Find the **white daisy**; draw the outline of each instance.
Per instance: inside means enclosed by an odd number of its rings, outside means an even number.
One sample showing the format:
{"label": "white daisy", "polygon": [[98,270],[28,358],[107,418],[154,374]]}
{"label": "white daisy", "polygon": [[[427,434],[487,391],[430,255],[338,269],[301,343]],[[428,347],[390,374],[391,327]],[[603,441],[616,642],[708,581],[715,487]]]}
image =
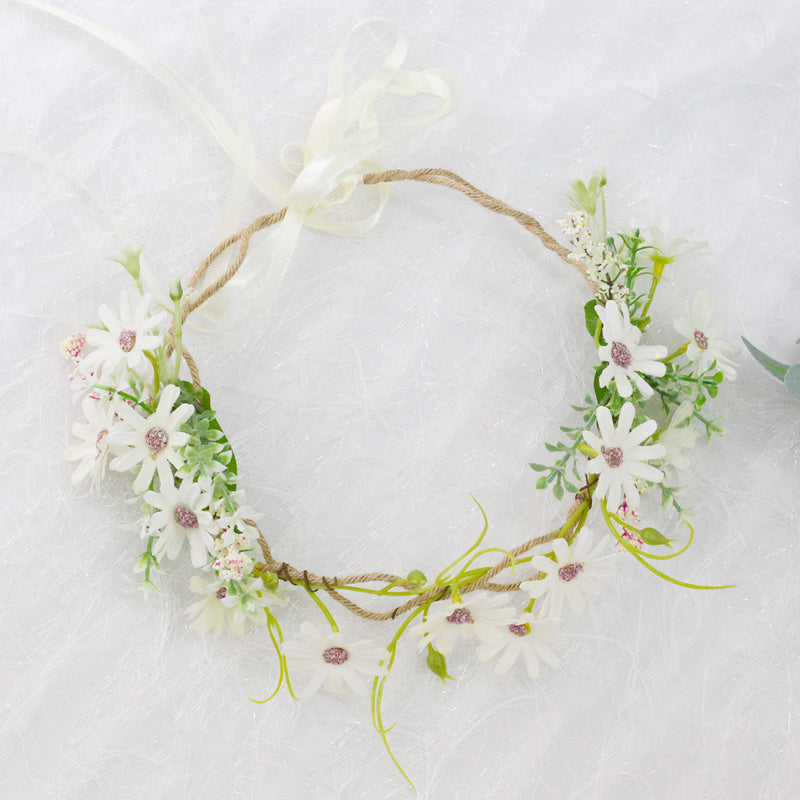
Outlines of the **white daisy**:
{"label": "white daisy", "polygon": [[686,355],[693,364],[693,374],[697,376],[709,369],[714,361],[726,378],[733,380],[736,376],[736,365],[730,358],[738,353],[739,349],[718,338],[725,329],[722,325],[713,321],[714,303],[704,289],[697,294],[689,310],[689,316],[678,319],[675,323],[675,329],[688,340]]}
{"label": "white daisy", "polygon": [[104,477],[109,450],[108,434],[112,431],[115,421],[115,412],[111,405],[86,397],[82,402],[81,407],[87,419],[87,423],[75,423],[72,429],[73,435],[82,442],[66,448],[64,455],[68,461],[81,460],[72,476],[72,483],[76,484],[88,475],[92,475],[93,485],[100,478]]}
{"label": "white daisy", "polygon": [[654,420],[648,420],[631,430],[635,409],[631,403],[625,403],[620,412],[616,429],[610,411],[604,406],[598,407],[596,414],[600,437],[588,430],[583,433],[584,440],[597,452],[597,456],[589,460],[587,467],[590,473],[600,475],[595,492],[596,497],[605,497],[611,510],[615,512],[624,499],[631,508],[638,507],[640,496],[634,481],[637,477],[650,482],[660,482],[664,476],[662,471],[644,462],[666,456],[666,448],[661,444],[645,446],[640,445],[656,431],[657,425]]}
{"label": "white daisy", "polygon": [[160,489],[174,482],[170,465],[179,468],[183,462],[177,450],[189,440],[189,434],[178,430],[181,424],[187,421],[194,411],[192,404],[183,404],[173,411],[172,407],[178,398],[180,388],[170,383],[162,391],[156,410],[147,417],[118,399],[113,403],[117,414],[127,425],[129,430],[116,430],[109,434],[108,443],[119,454],[111,463],[111,468],[120,471],[131,470],[141,463],[141,468],[133,484],[134,491],[141,494],[148,488],[155,472],[159,473]]}
{"label": "white daisy", "polygon": [[521,655],[529,678],[535,678],[539,675],[541,661],[553,668],[559,666],[560,660],[550,647],[561,621],[554,617],[538,618],[531,613],[523,613],[511,623],[498,628],[495,644],[481,643],[477,651],[478,661],[485,662],[499,655],[494,671],[499,675],[507,673]]}
{"label": "white daisy", "polygon": [[184,542],[188,542],[193,566],[200,567],[206,564],[213,544],[212,533],[214,522],[212,515],[208,509],[212,499],[208,491],[209,486],[184,480],[176,487],[171,483],[161,483],[159,492],[149,491],[144,494],[144,502],[160,510],[152,514],[146,534],[158,536],[154,552],[157,557],[163,555],[172,560],[177,558],[183,547]]}
{"label": "white daisy", "polygon": [[166,318],[166,312],[160,312],[154,315],[149,315],[150,295],[146,294],[141,297],[136,307],[132,310],[128,294],[122,294],[119,316],[115,315],[107,305],[101,305],[98,310],[98,316],[106,329],[88,329],[85,343],[96,348],[82,359],[81,368],[84,374],[95,373],[101,376],[114,374],[121,365],[136,372],[147,364],[144,352],[159,347],[162,338],[152,333]]}
{"label": "white daisy", "polygon": [[686,421],[690,421],[694,411],[694,404],[689,401],[683,401],[675,411],[667,427],[658,436],[658,442],[666,448],[666,453],[662,461],[662,466],[671,467],[683,471],[689,467],[690,462],[684,451],[693,448],[700,433],[688,425]]}
{"label": "white daisy", "polygon": [[520,583],[520,589],[527,591],[531,597],[537,599],[541,614],[559,617],[565,600],[573,613],[581,613],[585,608],[584,594],[597,595],[601,593],[616,570],[616,559],[618,555],[611,546],[611,536],[606,536],[593,548],[593,533],[585,528],[571,546],[561,537],[552,542],[554,559],[544,555],[534,556],[529,564],[541,573],[544,577]]}
{"label": "white daisy", "polygon": [[311,697],[323,684],[328,691],[341,693],[344,685],[360,694],[366,693],[368,680],[386,674],[386,668],[381,664],[388,661],[389,654],[386,649],[373,647],[369,642],[346,643],[342,633],[329,631],[321,633],[311,623],[305,622],[301,626],[301,641],[284,641],[281,646],[290,670],[300,670],[310,672],[309,679],[302,693],[303,697]]}
{"label": "white daisy", "polygon": [[602,361],[609,362],[599,377],[600,387],[606,387],[613,380],[620,396],[624,398],[630,397],[632,393],[631,381],[645,398],[653,395],[653,388],[640,376],[644,374],[662,377],[666,371],[666,364],[659,360],[667,356],[667,348],[661,345],[645,346],[639,345],[641,330],[630,323],[629,310],[626,304],[619,305],[611,299],[605,306],[597,304],[595,309],[603,325],[602,332],[606,345],[598,347],[598,355]]}
{"label": "white daisy", "polygon": [[444,655],[449,654],[458,639],[478,637],[482,641],[493,642],[493,631],[500,626],[511,624],[516,616],[515,610],[511,607],[504,605],[506,598],[504,594],[490,594],[481,590],[469,594],[464,602],[451,603],[445,602],[436,603],[429,609],[425,621],[408,629],[410,634],[422,636],[417,649],[422,650],[430,643]]}
{"label": "white daisy", "polygon": [[275,596],[271,594],[267,597],[267,592],[260,578],[251,578],[231,584],[221,580],[209,581],[201,576],[193,576],[190,581],[191,592],[202,595],[201,599],[186,607],[186,614],[192,619],[194,628],[219,635],[226,627],[236,636],[242,636],[247,621],[259,624],[266,622],[266,616],[263,610]]}
{"label": "white daisy", "polygon": [[657,227],[652,227],[642,232],[646,241],[654,247],[657,252],[649,256],[653,261],[658,260],[665,264],[670,264],[690,254],[695,253],[703,254],[707,251],[708,243],[704,241],[692,242],[682,238],[668,239],[665,231]]}

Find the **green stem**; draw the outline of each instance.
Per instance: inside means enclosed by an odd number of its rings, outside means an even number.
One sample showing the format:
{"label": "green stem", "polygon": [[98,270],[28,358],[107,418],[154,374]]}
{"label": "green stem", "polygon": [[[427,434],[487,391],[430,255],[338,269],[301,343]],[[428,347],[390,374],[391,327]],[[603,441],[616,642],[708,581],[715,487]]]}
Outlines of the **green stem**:
{"label": "green stem", "polygon": [[311,598],[318,606],[330,625],[333,632],[339,632],[339,629],[332,615],[321,599],[317,596],[316,592],[312,590],[308,587],[304,587]]}
{"label": "green stem", "polygon": [[157,396],[160,390],[160,378],[158,362],[154,354],[149,351],[143,351],[144,355],[150,362],[154,371],[154,395]]}
{"label": "green stem", "polygon": [[181,303],[180,298],[174,301],[174,308],[173,315],[175,322],[175,362],[173,378],[176,382],[178,380],[181,364],[183,348],[182,347],[182,316]]}
{"label": "green stem", "polygon": [[689,342],[687,342],[663,359],[662,360],[665,364],[677,357],[684,354],[688,348]]}
{"label": "green stem", "polygon": [[693,584],[675,579],[657,569],[653,566],[639,553],[638,549],[626,541],[616,530],[611,516],[606,507],[606,502],[604,499],[601,503],[602,511],[607,525],[610,531],[617,541],[640,563],[656,575],[670,583],[687,588],[701,590],[711,590],[731,588],[735,585],[720,585],[718,586]]}
{"label": "green stem", "polygon": [[420,606],[404,621],[387,647],[389,657],[386,667],[386,675],[374,677],[371,699],[371,705],[373,725],[380,736],[386,750],[396,767],[415,792],[416,787],[402,768],[388,743],[387,734],[393,726],[386,728],[383,723],[382,714],[382,702],[384,686],[395,659],[397,645],[401,636],[414,619],[425,610],[427,606]]}
{"label": "green stem", "polygon": [[480,545],[488,530],[488,518],[484,510],[475,497],[471,497],[479,509],[482,515],[484,522],[483,529],[478,537],[471,547],[460,556],[447,566],[439,573],[434,581],[434,585],[441,586],[450,583],[450,580],[445,578],[445,575],[461,561],[467,557],[471,553]]}
{"label": "green stem", "polygon": [[103,391],[107,391],[113,394],[118,395],[132,402],[136,405],[140,406],[150,414],[154,412],[148,405],[129,394],[112,387],[105,386],[97,383],[94,387]]}

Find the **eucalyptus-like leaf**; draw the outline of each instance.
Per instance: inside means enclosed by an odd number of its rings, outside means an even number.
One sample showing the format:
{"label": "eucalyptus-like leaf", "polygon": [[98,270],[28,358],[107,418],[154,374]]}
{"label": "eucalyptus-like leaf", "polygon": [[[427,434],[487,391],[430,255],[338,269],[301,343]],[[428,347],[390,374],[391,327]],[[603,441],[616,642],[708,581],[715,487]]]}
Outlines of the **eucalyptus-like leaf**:
{"label": "eucalyptus-like leaf", "polygon": [[790,393],[796,396],[800,396],[800,364],[790,366],[784,377],[784,384]]}
{"label": "eucalyptus-like leaf", "polygon": [[790,367],[772,358],[762,351],[757,348],[744,337],[741,337],[745,345],[757,362],[775,377],[782,381]]}

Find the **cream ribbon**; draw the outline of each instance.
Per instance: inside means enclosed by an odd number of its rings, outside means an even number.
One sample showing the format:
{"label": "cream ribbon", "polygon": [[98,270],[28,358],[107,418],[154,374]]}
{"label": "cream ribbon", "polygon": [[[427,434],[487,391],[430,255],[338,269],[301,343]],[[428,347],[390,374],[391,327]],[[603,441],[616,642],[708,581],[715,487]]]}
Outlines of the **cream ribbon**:
{"label": "cream ribbon", "polygon": [[[214,319],[226,313],[226,327],[243,319],[243,305],[247,317],[267,311],[287,271],[302,228],[306,226],[340,235],[360,235],[376,225],[388,198],[389,186],[363,187],[361,175],[385,169],[376,156],[392,142],[418,132],[448,114],[453,104],[453,79],[441,70],[414,71],[403,67],[407,51],[407,41],[391,22],[369,18],[353,28],[336,50],[329,71],[326,97],[315,117],[304,142],[287,145],[281,153],[282,164],[295,178],[288,184],[276,177],[253,154],[246,116],[238,110],[239,134],[234,130],[211,103],[181,75],[139,45],[100,25],[38,0],[10,0],[61,19],[82,30],[139,64],[196,116],[236,165],[220,234],[225,236],[241,225],[232,218],[240,204],[233,201],[234,190],[252,184],[275,208],[289,207],[284,221],[261,241],[253,243],[244,269],[226,288],[202,308]],[[385,59],[363,71],[359,79],[344,82],[347,46],[357,32],[374,34],[379,26],[389,26],[395,41]],[[366,213],[354,211],[366,192],[374,197],[372,210]],[[388,123],[380,119],[380,108],[390,108]],[[428,107],[419,110],[420,99],[427,98]],[[153,281],[151,269],[144,269],[149,283]],[[153,286],[154,294],[163,295],[162,287]],[[235,304],[237,320],[230,316]]]}

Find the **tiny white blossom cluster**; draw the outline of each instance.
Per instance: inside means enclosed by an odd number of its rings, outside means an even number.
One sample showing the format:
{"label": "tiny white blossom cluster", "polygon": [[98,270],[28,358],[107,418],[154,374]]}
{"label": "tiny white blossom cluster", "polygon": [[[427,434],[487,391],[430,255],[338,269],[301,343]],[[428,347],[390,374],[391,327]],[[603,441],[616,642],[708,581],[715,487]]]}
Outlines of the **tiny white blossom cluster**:
{"label": "tiny white blossom cluster", "polygon": [[575,251],[570,257],[584,266],[586,276],[598,286],[596,297],[601,300],[625,301],[628,295],[627,266],[607,242],[597,238],[592,229],[592,220],[584,210],[568,212],[567,219],[559,222],[564,234],[575,247]]}
{"label": "tiny white blossom cluster", "polygon": [[145,585],[151,585],[150,574],[164,559],[175,560],[187,551],[192,565],[203,572],[191,582],[191,589],[203,597],[186,609],[199,628],[219,632],[225,627],[242,634],[245,622],[264,623],[267,599],[278,600],[254,571],[257,533],[251,522],[253,515],[244,504],[243,494],[236,490],[235,462],[228,444],[203,393],[194,391],[189,383],[178,380],[177,355],[168,355],[167,337],[172,316],[166,310],[156,309],[148,293],[135,300],[123,293],[118,314],[104,304],[97,312],[102,325],[63,341],[61,350],[75,365],[73,380],[85,419],[72,427],[78,443],[65,450],[66,459],[78,462],[72,478],[74,484],[90,476],[95,486],[109,471],[134,474],[132,488],[143,504],[141,535],[148,545],[134,569],[145,573]]}

